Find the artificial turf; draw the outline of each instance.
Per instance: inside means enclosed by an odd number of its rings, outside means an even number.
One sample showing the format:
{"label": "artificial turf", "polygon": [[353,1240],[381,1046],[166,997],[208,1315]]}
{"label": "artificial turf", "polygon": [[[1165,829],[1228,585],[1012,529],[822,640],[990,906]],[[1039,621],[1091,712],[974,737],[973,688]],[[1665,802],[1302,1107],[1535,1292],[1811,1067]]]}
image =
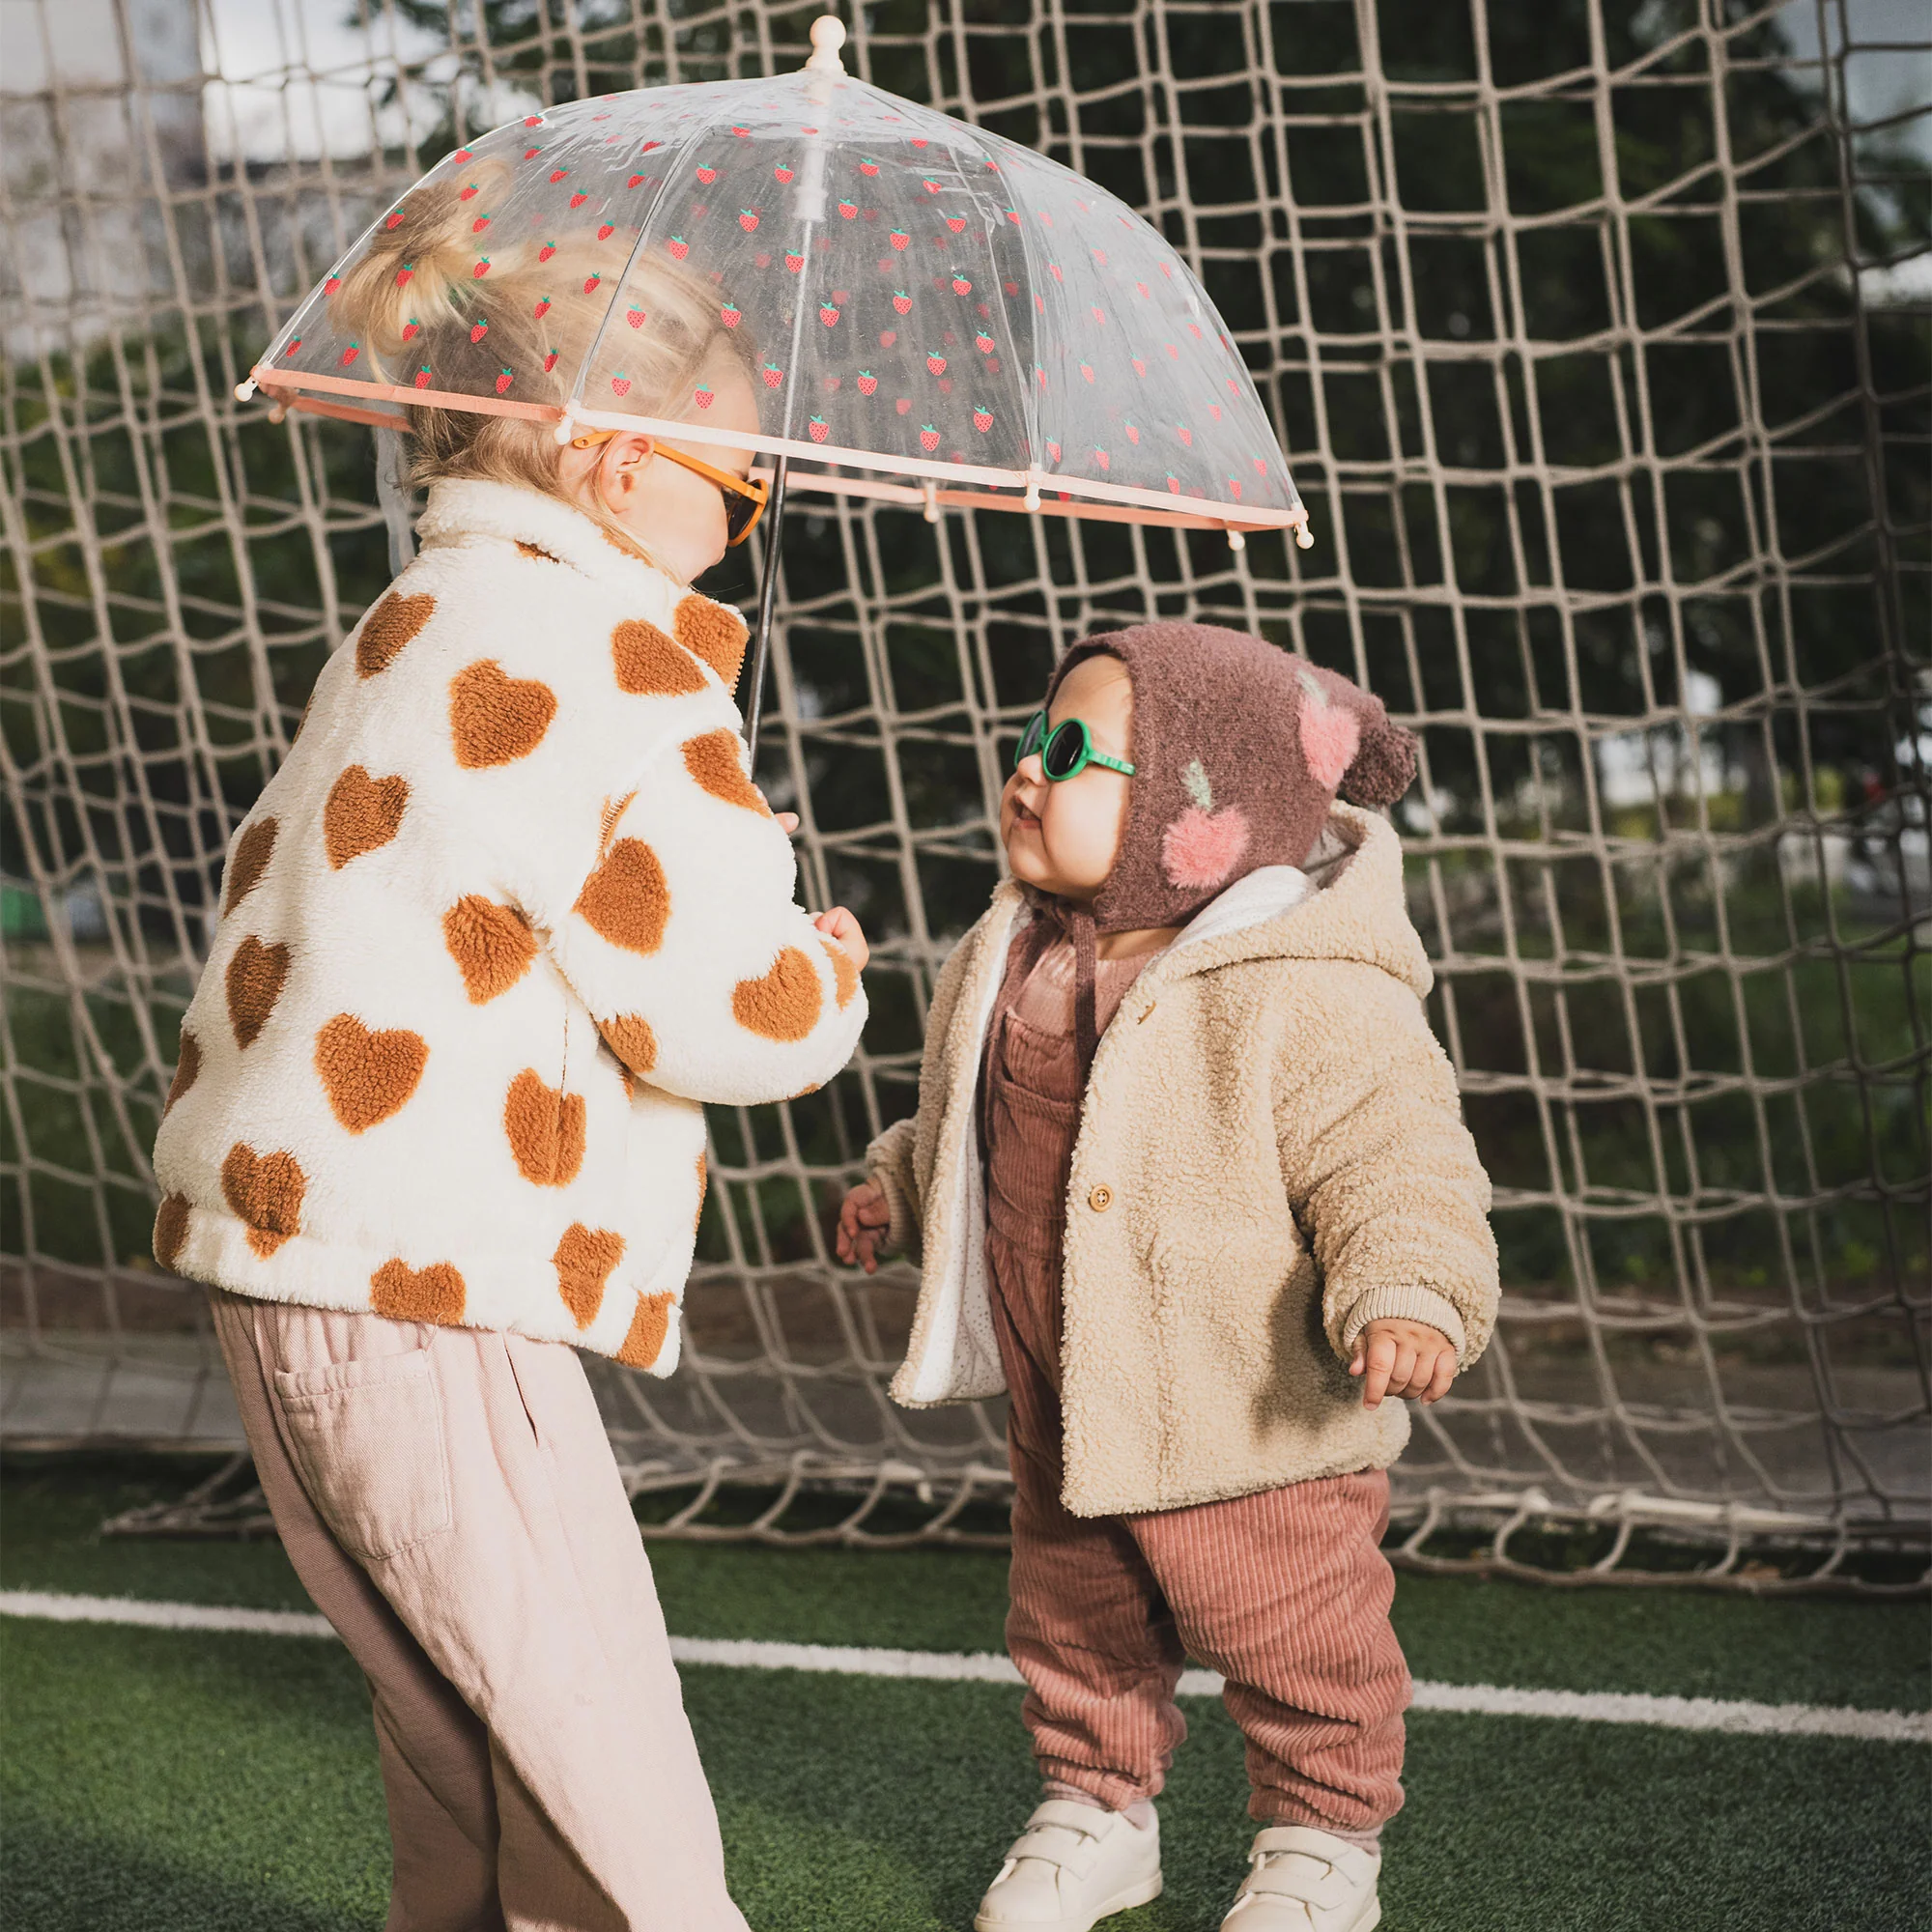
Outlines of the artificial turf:
{"label": "artificial turf", "polygon": [[[349,1659],[331,1643],[0,1620],[6,1733],[0,1758],[0,1912],[36,1932],[374,1931],[384,1917],[387,1843],[364,1690]],[[1389,1830],[1383,1893],[1391,1932],[1565,1929],[1885,1932],[1929,1923],[1919,1873],[1932,1755],[1920,1747],[1721,1736],[1555,1721],[1417,1714],[1411,1717],[1407,1808]],[[756,1932],[927,1932],[961,1926],[1034,1795],[1012,1690],[691,1667],[686,1697],[718,1800],[735,1893]],[[1417,1675],[1458,1681],[1925,1708],[1929,1617],[1923,1603],[1765,1602],[1404,1577],[1395,1618]],[[652,1554],[671,1629],[685,1634],[974,1649],[998,1647],[1004,1559],[969,1551],[867,1554],[657,1544]],[[103,1543],[95,1526],[166,1479],[106,1464],[14,1468],[0,1491],[0,1584],[291,1608],[305,1603],[277,1545]],[[1161,1809],[1168,1893],[1109,1932],[1212,1932],[1238,1878],[1248,1838],[1239,1738],[1218,1706],[1198,1701]]]}

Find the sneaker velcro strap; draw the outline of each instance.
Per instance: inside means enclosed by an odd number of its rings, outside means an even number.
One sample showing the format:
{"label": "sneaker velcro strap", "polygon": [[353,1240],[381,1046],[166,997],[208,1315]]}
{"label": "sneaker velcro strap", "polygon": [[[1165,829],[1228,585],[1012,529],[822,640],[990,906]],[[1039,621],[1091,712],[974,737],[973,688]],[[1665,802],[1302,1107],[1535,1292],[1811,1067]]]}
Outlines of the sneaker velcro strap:
{"label": "sneaker velcro strap", "polygon": [[1054,1799],[1042,1802],[1029,1817],[1025,1830],[1027,1833],[1045,1828],[1055,1828],[1074,1832],[1087,1838],[1098,1838],[1106,1834],[1109,1820],[1121,1814],[1069,1800]]}
{"label": "sneaker velcro strap", "polygon": [[1030,1817],[1026,1827],[1008,1852],[1009,1861],[1035,1859],[1066,1870],[1073,1877],[1084,1877],[1097,1857],[1100,1839],[1105,1835],[1112,1813],[1066,1800],[1050,1800],[1041,1804]]}
{"label": "sneaker velcro strap", "polygon": [[1325,1833],[1298,1827],[1277,1827],[1257,1834],[1251,1856],[1254,1869],[1242,1889],[1252,1894],[1287,1899],[1323,1908],[1344,1904],[1353,1889],[1350,1878],[1337,1867],[1336,1854],[1344,1849]]}

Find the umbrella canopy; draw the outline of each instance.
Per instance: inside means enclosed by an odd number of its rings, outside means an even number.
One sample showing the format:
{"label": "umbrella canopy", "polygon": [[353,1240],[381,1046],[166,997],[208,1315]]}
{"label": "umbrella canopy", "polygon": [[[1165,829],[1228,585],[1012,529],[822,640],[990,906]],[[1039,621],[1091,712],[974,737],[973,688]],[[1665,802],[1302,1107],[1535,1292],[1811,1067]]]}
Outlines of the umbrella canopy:
{"label": "umbrella canopy", "polygon": [[[1037,153],[846,76],[836,56],[844,30],[829,17],[814,24],[812,62],[785,77],[662,87],[582,100],[523,118],[448,156],[364,234],[298,310],[250,380],[283,405],[399,427],[406,403],[554,419],[561,440],[578,428],[634,429],[780,457],[792,485],[933,504],[970,503],[1228,529],[1291,528],[1305,546],[1307,517],[1245,365],[1202,287],[1165,240],[1117,198]],[[724,396],[697,345],[720,328],[730,331],[751,393]]]}

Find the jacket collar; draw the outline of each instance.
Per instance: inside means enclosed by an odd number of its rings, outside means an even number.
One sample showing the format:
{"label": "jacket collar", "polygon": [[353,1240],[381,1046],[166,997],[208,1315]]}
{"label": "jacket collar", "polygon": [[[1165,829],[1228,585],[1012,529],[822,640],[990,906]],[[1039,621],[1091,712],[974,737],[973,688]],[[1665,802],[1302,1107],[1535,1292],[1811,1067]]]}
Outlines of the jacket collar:
{"label": "jacket collar", "polygon": [[541,553],[611,587],[631,590],[652,583],[668,591],[673,604],[693,591],[651,561],[645,552],[559,498],[532,489],[487,480],[444,478],[430,485],[426,509],[417,526],[418,539],[425,549],[481,536],[512,542],[528,552]]}
{"label": "jacket collar", "polygon": [[[1350,960],[1377,966],[1425,997],[1433,984],[1433,970],[1406,909],[1400,838],[1378,814],[1337,803],[1305,868],[1283,866],[1259,868],[1241,877],[1194,916],[1174,942],[1144,970],[1144,976],[1187,977],[1249,959],[1277,958]],[[1000,886],[995,904],[1005,895],[1024,912],[1024,890],[1009,879]]]}

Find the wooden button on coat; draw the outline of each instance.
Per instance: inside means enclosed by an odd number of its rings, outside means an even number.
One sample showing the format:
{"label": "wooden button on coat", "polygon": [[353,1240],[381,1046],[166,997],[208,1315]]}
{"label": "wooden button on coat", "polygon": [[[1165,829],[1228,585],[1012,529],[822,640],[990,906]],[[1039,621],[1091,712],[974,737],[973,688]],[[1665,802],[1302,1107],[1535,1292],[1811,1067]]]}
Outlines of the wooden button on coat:
{"label": "wooden button on coat", "polygon": [[1104,1183],[1095,1186],[1089,1195],[1089,1207],[1096,1212],[1103,1212],[1110,1207],[1113,1197],[1111,1189]]}

